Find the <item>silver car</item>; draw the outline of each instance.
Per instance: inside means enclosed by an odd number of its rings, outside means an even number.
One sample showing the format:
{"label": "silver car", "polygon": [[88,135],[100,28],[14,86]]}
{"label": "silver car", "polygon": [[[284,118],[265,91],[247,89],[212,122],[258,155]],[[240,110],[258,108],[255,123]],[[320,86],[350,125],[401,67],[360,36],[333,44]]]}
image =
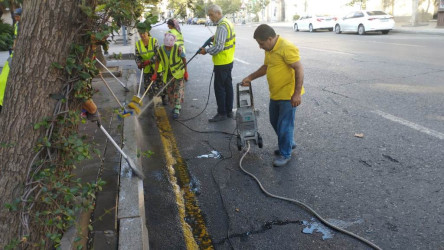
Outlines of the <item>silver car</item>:
{"label": "silver car", "polygon": [[354,11],[346,15],[345,17],[338,20],[335,25],[335,33],[339,34],[343,32],[354,32],[363,35],[367,32],[372,31],[380,31],[384,34],[388,34],[390,30],[394,29],[395,22],[392,16],[382,11],[369,11],[364,10],[360,11]]}
{"label": "silver car", "polygon": [[334,17],[322,15],[305,15],[303,16],[302,16],[295,22],[293,27],[295,31],[306,30],[310,32],[313,32],[320,29],[326,29],[333,32],[333,28],[336,21],[336,18]]}

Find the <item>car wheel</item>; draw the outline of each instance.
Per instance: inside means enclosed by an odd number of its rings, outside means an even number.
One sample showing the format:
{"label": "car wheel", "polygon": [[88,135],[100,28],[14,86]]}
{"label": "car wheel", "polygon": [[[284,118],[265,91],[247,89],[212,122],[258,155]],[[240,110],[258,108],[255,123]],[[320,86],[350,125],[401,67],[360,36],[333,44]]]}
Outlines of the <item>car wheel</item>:
{"label": "car wheel", "polygon": [[297,24],[294,24],[294,29],[295,33],[297,31],[299,31],[298,26]]}
{"label": "car wheel", "polygon": [[309,32],[313,32],[314,30],[312,24],[309,24]]}
{"label": "car wheel", "polygon": [[358,34],[361,35],[365,35],[365,29],[363,25],[361,23],[358,27]]}
{"label": "car wheel", "polygon": [[389,30],[384,30],[383,29],[382,34],[388,34],[389,32]]}
{"label": "car wheel", "polygon": [[340,34],[342,32],[340,28],[340,26],[338,23],[335,27],[335,32],[336,34]]}

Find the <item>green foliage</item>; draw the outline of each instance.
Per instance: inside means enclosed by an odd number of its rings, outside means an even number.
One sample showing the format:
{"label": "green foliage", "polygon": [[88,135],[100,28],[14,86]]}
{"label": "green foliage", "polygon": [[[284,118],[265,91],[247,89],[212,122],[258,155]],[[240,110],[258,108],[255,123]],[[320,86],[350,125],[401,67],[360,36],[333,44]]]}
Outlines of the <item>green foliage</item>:
{"label": "green foliage", "polygon": [[210,1],[206,3],[202,0],[198,0],[191,6],[193,6],[193,10],[195,18],[196,17],[202,18],[206,17],[207,13],[207,7],[213,4],[212,1]]}
{"label": "green foliage", "polygon": [[232,14],[239,11],[242,4],[241,0],[216,0],[216,4],[220,6],[224,15],[228,14]]}
{"label": "green foliage", "polygon": [[[66,89],[73,90],[66,94],[53,94],[52,97],[68,107],[52,117],[46,117],[33,125],[35,130],[46,130],[43,137],[38,140],[35,150],[38,151],[26,181],[25,192],[20,198],[3,206],[12,213],[26,214],[30,220],[27,224],[31,227],[30,234],[42,229],[45,235],[37,242],[28,242],[28,236],[12,240],[5,249],[29,248],[34,249],[50,249],[59,248],[62,235],[70,227],[76,223],[76,213],[83,209],[93,209],[96,193],[100,191],[105,182],[99,179],[96,183],[84,183],[72,174],[77,164],[83,160],[92,158],[92,154],[96,152],[83,136],[77,133],[77,127],[82,122],[79,111],[68,109],[78,108],[74,103],[66,103],[76,98],[81,101],[89,100],[95,92],[92,86],[92,79],[99,73],[91,56],[90,47],[105,42],[111,31],[119,29],[120,25],[132,26],[142,13],[143,9],[142,3],[157,2],[157,0],[150,1],[144,0],[104,0],[92,1],[80,0],[80,8],[87,17],[85,21],[87,30],[81,30],[81,45],[72,45],[69,55],[65,62],[51,62],[51,69],[63,73],[67,80]],[[0,22],[0,49],[4,45],[10,46],[8,41],[12,42],[13,28]],[[21,2],[21,0],[0,0],[0,4]],[[141,157],[149,157],[153,155],[151,151],[140,152]],[[146,22],[151,24],[158,21],[153,16],[149,16]],[[0,148],[14,147],[14,143],[0,144]],[[92,7],[91,2],[99,4]],[[12,35],[10,37],[1,35],[4,34]]]}
{"label": "green foliage", "polygon": [[142,151],[138,149],[137,152],[137,156],[138,158],[143,157],[148,159],[149,158],[153,155],[155,155],[153,154],[155,153],[150,150]]}
{"label": "green foliage", "polygon": [[[58,249],[63,234],[67,229],[75,224],[76,220],[76,214],[82,209],[93,209],[94,205],[93,201],[97,192],[101,190],[105,182],[99,179],[96,183],[82,183],[80,178],[76,178],[72,173],[76,163],[91,158],[91,145],[86,142],[86,137],[75,133],[66,133],[66,131],[74,130],[80,122],[80,113],[77,111],[70,111],[52,118],[46,118],[34,125],[34,129],[49,128],[51,124],[55,126],[51,138],[46,136],[39,139],[37,149],[47,149],[52,152],[58,151],[60,156],[59,161],[46,161],[42,160],[35,163],[32,168],[32,183],[36,183],[36,187],[38,191],[34,192],[35,196],[30,195],[24,203],[19,199],[10,204],[4,205],[9,211],[14,212],[21,210],[29,211],[33,224],[46,230],[45,238],[41,241],[37,243],[31,243],[38,248],[44,248],[49,244]],[[18,242],[17,240],[10,242],[11,249],[20,244],[27,244],[23,239]],[[40,209],[31,209],[31,207],[38,208]]]}
{"label": "green foliage", "polygon": [[168,3],[168,9],[174,10],[174,16],[177,17],[185,17],[186,15],[186,8],[194,9],[192,0],[170,0]]}
{"label": "green foliage", "polygon": [[0,51],[5,51],[12,47],[13,41],[13,33],[14,35],[13,27],[10,25],[6,23],[4,23],[0,21]]}
{"label": "green foliage", "polygon": [[351,0],[350,2],[345,5],[349,6],[353,6],[352,7],[356,5],[357,4],[361,5],[361,9],[365,10],[366,8],[367,0]]}
{"label": "green foliage", "polygon": [[262,9],[266,7],[269,4],[270,0],[257,0],[249,3],[248,9],[248,13],[252,13],[256,15],[255,20],[256,18],[258,22],[259,20],[258,13],[262,11]]}
{"label": "green foliage", "polygon": [[144,22],[139,22],[136,24],[137,30],[138,28],[139,33],[149,32],[151,30],[152,26],[158,22],[158,18],[157,16],[153,16],[150,12],[150,14],[146,15],[145,20]]}
{"label": "green foliage", "polygon": [[293,16],[293,19],[294,21],[299,19],[300,17],[300,15],[296,14]]}

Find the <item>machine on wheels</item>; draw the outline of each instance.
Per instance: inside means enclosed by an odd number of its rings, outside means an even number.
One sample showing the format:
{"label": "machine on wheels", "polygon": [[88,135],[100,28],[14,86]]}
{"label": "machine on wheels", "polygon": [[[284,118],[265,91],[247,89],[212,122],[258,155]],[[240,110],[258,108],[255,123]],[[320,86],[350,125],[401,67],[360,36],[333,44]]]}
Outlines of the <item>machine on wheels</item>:
{"label": "machine on wheels", "polygon": [[237,145],[239,152],[244,147],[247,141],[252,140],[257,144],[259,148],[263,148],[263,141],[261,135],[258,133],[256,116],[254,108],[253,94],[251,84],[247,87],[248,86],[242,86],[240,82],[236,84],[237,100],[236,122],[237,130]]}

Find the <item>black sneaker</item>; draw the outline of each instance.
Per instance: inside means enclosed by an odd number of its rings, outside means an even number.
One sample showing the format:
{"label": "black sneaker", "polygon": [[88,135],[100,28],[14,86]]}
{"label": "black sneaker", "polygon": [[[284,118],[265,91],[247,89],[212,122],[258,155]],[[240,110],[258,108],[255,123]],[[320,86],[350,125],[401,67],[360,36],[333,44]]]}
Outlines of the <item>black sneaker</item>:
{"label": "black sneaker", "polygon": [[168,101],[166,96],[164,95],[161,97],[162,101],[162,105],[164,105],[164,106],[168,104]]}
{"label": "black sneaker", "polygon": [[213,118],[209,119],[209,122],[217,122],[222,121],[227,119],[227,116],[226,115],[216,114]]}
{"label": "black sneaker", "polygon": [[291,159],[292,158],[286,158],[283,156],[278,156],[274,159],[273,164],[273,166],[276,167],[282,167],[286,165]]}
{"label": "black sneaker", "polygon": [[233,118],[234,115],[233,112],[229,112],[227,115],[228,118]]}
{"label": "black sneaker", "polygon": [[[274,151],[274,153],[276,156],[280,156],[281,154],[279,150],[280,149],[278,149]],[[292,152],[296,149],[296,145],[293,145],[292,148]]]}

